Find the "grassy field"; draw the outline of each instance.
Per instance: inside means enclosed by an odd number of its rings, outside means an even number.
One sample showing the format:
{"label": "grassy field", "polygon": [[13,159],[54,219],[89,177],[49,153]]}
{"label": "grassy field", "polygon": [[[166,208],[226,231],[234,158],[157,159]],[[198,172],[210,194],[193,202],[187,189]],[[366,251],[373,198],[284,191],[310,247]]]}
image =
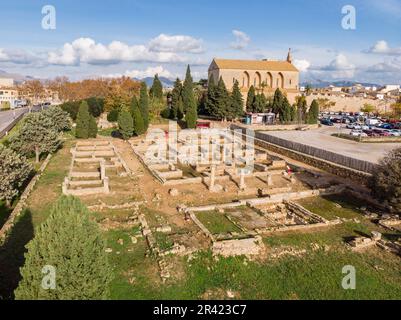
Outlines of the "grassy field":
{"label": "grassy field", "polygon": [[[114,279],[110,287],[110,299],[228,299],[227,290],[232,291],[237,299],[401,299],[401,279],[400,258],[377,249],[355,254],[346,248],[345,241],[355,236],[369,235],[372,230],[377,230],[383,233],[385,238],[394,238],[394,234],[383,229],[363,218],[359,209],[363,204],[345,196],[332,196],[328,197],[305,199],[299,202],[312,211],[329,219],[342,217],[350,220],[337,226],[309,232],[285,233],[263,238],[267,255],[252,261],[242,257],[215,259],[207,249],[194,254],[192,260],[185,257],[169,256],[165,259],[172,267],[172,278],[164,285],[160,278],[157,262],[153,256],[149,254],[147,244],[138,227],[104,231],[104,235],[110,248],[109,259],[114,271]],[[47,169],[35,188],[28,202],[28,208],[19,218],[8,240],[0,249],[0,298],[10,298],[20,279],[19,270],[24,262],[25,245],[33,238],[35,230],[48,216],[50,207],[61,193],[61,185],[70,165],[71,157],[69,150],[74,141],[67,140],[64,147],[51,160]],[[223,215],[216,212],[197,213],[198,218],[214,233],[241,231]],[[348,291],[341,288],[342,269],[346,264],[356,267],[357,277],[357,289]],[[166,223],[162,208],[156,210],[145,206],[142,210],[152,228]],[[106,211],[92,214],[95,220],[100,221],[107,216],[123,220],[130,214],[129,210]],[[161,249],[169,249],[173,244],[168,236],[155,233],[156,241]],[[272,256],[276,252],[288,249],[303,252],[294,256],[284,255],[279,258]],[[140,199],[137,193],[131,193],[118,202]],[[0,214],[4,213],[4,205],[0,204]],[[114,201],[113,199],[103,198],[104,201]],[[118,182],[128,183],[122,178]],[[137,242],[131,240],[136,236]]]}
{"label": "grassy field", "polygon": [[233,232],[241,232],[241,230],[236,226],[223,214],[219,213],[216,211],[206,211],[204,212],[200,212],[196,214],[196,216],[212,234],[228,233]]}

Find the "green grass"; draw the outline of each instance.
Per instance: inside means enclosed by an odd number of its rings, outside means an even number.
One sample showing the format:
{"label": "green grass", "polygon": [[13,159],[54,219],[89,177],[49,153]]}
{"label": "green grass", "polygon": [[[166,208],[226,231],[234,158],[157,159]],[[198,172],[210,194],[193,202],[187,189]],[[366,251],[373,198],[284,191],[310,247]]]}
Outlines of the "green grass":
{"label": "green grass", "polygon": [[[154,261],[149,258],[143,258],[145,248],[141,247],[135,253],[130,255],[130,262],[125,260],[127,270],[131,270],[131,276],[135,277],[135,281],[131,285],[125,277],[118,276],[111,287],[111,298],[116,299],[201,299],[205,292],[215,292],[214,299],[227,298],[224,294],[228,290],[238,293],[237,298],[244,299],[401,299],[401,275],[398,258],[385,253],[373,254],[357,254],[350,252],[311,252],[303,258],[289,257],[274,261],[244,263],[244,258],[221,258],[217,261],[207,252],[201,253],[199,257],[184,267],[186,276],[181,279],[170,284],[158,285],[154,272],[144,268]],[[340,286],[343,278],[342,268],[347,265],[355,266],[357,273],[356,290],[345,290]]]}
{"label": "green grass", "polygon": [[98,135],[103,136],[110,137],[112,133],[113,132],[117,130],[117,128],[111,128],[107,129],[103,129],[98,131]]}
{"label": "green grass", "polygon": [[[359,208],[366,205],[364,202],[358,199],[354,199],[343,194],[341,195],[333,195],[321,197],[316,197],[304,199],[296,201],[310,211],[319,215],[327,219],[332,220],[337,217],[349,219],[361,217],[361,212]],[[336,204],[340,205],[341,207],[337,206]]]}
{"label": "green grass", "polygon": [[239,233],[242,231],[238,227],[233,224],[230,220],[228,220],[226,216],[215,211],[207,211],[201,212],[196,213],[197,218],[198,218],[212,234],[217,234],[235,232]]}

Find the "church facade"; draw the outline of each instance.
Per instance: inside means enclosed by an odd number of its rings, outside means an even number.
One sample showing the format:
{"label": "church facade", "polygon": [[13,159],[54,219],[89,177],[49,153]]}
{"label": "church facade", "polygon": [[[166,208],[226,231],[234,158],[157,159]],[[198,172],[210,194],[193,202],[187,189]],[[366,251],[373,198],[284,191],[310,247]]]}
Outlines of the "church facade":
{"label": "church facade", "polygon": [[295,102],[295,97],[300,95],[299,86],[299,71],[292,63],[291,51],[289,51],[287,59],[282,61],[260,60],[240,60],[218,59],[214,59],[211,64],[208,71],[209,79],[213,78],[216,85],[221,76],[228,90],[231,91],[235,81],[238,81],[242,93],[245,100],[250,87],[254,86],[257,93],[262,93],[268,96],[273,95],[278,87],[287,97],[291,103]]}

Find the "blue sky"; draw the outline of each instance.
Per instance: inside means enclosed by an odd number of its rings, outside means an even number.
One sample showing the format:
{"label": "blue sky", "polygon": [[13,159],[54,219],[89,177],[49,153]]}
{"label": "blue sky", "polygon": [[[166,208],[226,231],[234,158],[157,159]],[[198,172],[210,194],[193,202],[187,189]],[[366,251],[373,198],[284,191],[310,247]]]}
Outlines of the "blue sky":
{"label": "blue sky", "polygon": [[[1,3],[2,25],[8,28],[0,28],[0,70],[43,78],[65,75],[74,80],[87,77],[128,75],[138,77],[149,76],[156,72],[167,77],[183,76],[187,63],[191,64],[195,78],[205,77],[212,57],[251,59],[284,59],[290,46],[293,50],[294,62],[299,69],[303,80],[334,80],[341,79],[383,83],[401,83],[401,0],[343,0],[282,0],[278,1],[256,0],[241,1],[235,0],[196,1],[188,0],[106,0],[102,1],[52,0],[45,1],[29,0],[15,0]],[[343,30],[341,23],[343,15],[341,11],[344,5],[353,5],[356,10],[356,30]],[[43,16],[41,12],[43,5],[52,5],[56,10],[56,30],[44,30],[41,25]]]}

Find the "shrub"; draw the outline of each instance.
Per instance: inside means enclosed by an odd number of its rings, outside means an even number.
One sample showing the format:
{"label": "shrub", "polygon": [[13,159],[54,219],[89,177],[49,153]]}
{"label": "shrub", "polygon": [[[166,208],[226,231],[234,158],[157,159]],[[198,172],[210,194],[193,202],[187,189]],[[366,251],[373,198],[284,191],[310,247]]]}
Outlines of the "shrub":
{"label": "shrub", "polygon": [[121,134],[123,139],[126,140],[132,137],[134,129],[133,124],[133,119],[129,111],[125,108],[124,108],[120,111],[118,119],[119,131]]}
{"label": "shrub", "polygon": [[94,116],[90,115],[89,124],[88,133],[88,137],[91,138],[95,138],[97,137],[98,129],[96,118]]}
{"label": "shrub", "polygon": [[392,207],[397,212],[401,212],[401,147],[388,153],[380,162],[376,170],[371,177],[369,182],[369,186],[374,197]]}
{"label": "shrub", "polygon": [[107,120],[110,122],[117,122],[118,120],[119,111],[116,109],[114,109],[110,111],[107,116]]}
{"label": "shrub", "polygon": [[[44,224],[40,226],[34,238],[27,246],[28,251],[25,255],[25,264],[21,269],[22,280],[15,292],[16,299],[23,300],[72,300],[105,299],[108,295],[108,287],[111,280],[111,269],[107,260],[106,245],[96,223],[90,219],[88,210],[78,198],[62,196],[51,209],[50,215]],[[44,266],[53,266],[55,271],[55,289],[44,289],[41,284],[44,276],[42,272]]]}
{"label": "shrub", "polygon": [[33,170],[32,166],[26,159],[10,149],[6,148],[0,144],[0,200],[6,200],[8,206],[14,198],[18,195],[20,190],[23,186],[30,176]]}

